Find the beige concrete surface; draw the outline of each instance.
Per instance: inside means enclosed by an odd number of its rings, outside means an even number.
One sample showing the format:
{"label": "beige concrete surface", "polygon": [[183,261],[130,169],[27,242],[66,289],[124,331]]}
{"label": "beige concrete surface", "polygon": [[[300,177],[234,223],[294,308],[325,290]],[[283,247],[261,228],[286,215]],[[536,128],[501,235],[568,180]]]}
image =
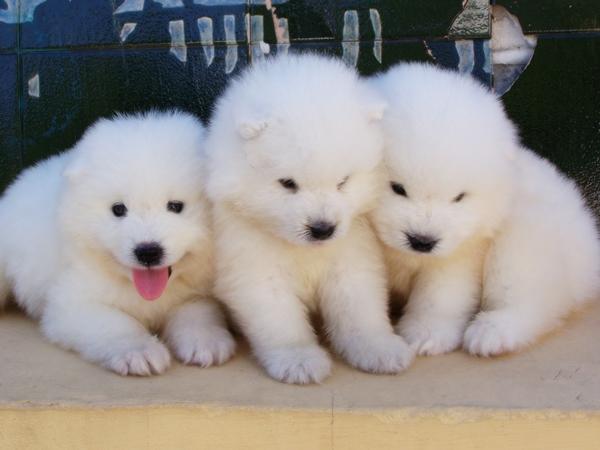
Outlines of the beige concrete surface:
{"label": "beige concrete surface", "polygon": [[44,341],[35,323],[14,310],[0,316],[0,448],[197,448],[201,444],[214,448],[366,448],[367,442],[371,448],[441,448],[499,448],[511,443],[511,448],[600,448],[600,304],[571,317],[563,328],[523,353],[494,359],[480,359],[458,352],[444,356],[419,358],[409,370],[399,376],[378,376],[361,373],[338,361],[330,378],[319,386],[288,386],[269,379],[242,345],[236,357],[222,367],[206,369],[175,364],[165,375],[148,378],[126,378],[110,373]]}

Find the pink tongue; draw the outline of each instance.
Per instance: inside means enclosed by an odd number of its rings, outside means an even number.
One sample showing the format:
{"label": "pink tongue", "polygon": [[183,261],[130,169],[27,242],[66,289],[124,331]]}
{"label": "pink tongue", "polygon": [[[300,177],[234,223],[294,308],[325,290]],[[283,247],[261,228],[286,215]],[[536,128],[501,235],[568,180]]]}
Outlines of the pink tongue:
{"label": "pink tongue", "polygon": [[169,278],[168,268],[164,268],[160,269],[133,269],[133,281],[138,292],[145,300],[154,300],[160,297],[165,289]]}

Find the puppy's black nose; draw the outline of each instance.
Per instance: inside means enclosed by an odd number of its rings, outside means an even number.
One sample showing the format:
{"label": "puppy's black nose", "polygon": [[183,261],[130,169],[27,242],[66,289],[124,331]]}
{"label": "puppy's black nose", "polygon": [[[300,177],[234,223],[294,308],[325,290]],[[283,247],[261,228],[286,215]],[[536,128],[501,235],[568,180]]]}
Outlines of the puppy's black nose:
{"label": "puppy's black nose", "polygon": [[134,253],[138,261],[142,264],[146,266],[155,266],[160,264],[162,260],[164,255],[164,251],[161,245],[155,242],[149,242],[147,243],[142,243],[137,245],[134,250]]}
{"label": "puppy's black nose", "polygon": [[409,243],[412,249],[419,252],[427,253],[431,251],[435,246],[439,240],[433,238],[429,236],[419,235],[415,235],[406,233]]}
{"label": "puppy's black nose", "polygon": [[330,238],[334,234],[336,226],[328,222],[320,221],[312,224],[308,226],[309,231],[312,238],[316,240],[326,240]]}

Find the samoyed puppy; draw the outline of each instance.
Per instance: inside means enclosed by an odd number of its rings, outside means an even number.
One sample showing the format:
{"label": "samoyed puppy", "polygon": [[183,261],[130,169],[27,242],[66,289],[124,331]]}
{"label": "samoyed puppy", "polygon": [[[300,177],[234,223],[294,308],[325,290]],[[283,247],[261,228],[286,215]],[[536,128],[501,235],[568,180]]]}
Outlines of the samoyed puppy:
{"label": "samoyed puppy", "polygon": [[387,312],[386,281],[383,257],[365,214],[374,204],[378,191],[383,144],[380,125],[384,106],[342,61],[309,54],[268,59],[255,65],[232,83],[218,102],[207,136],[207,193],[214,203],[217,262],[216,292],[229,308],[248,339],[258,359],[273,378],[290,383],[321,382],[330,372],[330,357],[318,343],[308,317],[308,311],[320,310],[326,333],[334,349],[356,368],[375,373],[396,373],[408,366],[413,354],[402,338],[394,334]]}
{"label": "samoyed puppy", "polygon": [[181,362],[203,366],[222,363],[233,354],[235,343],[226,328],[219,307],[209,299],[214,269],[208,204],[203,191],[203,127],[193,116],[176,112],[152,113],[104,119],[92,126],[72,149],[26,170],[6,192],[0,201],[0,299],[4,302],[11,290],[18,304],[39,321],[48,339],[120,374],[146,375],[162,373],[170,364],[170,350],[152,333],[161,331],[165,342]]}
{"label": "samoyed puppy", "polygon": [[423,354],[432,355],[450,351],[462,345],[469,353],[486,356],[518,350],[531,343],[544,333],[556,327],[570,310],[599,295],[600,247],[595,222],[575,184],[563,175],[550,163],[520,145],[515,127],[507,117],[498,98],[473,79],[429,65],[403,64],[372,80],[390,105],[383,122],[385,131],[385,158],[388,186],[371,217],[385,248],[392,291],[408,300],[396,330]]}

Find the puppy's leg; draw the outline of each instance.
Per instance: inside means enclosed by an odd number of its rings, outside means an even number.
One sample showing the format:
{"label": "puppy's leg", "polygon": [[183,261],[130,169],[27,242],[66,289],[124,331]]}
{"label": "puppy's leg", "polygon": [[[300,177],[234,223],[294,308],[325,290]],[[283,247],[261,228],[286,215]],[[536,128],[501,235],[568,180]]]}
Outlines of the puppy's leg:
{"label": "puppy's leg", "polygon": [[170,354],[166,347],[139,322],[130,316],[115,308],[101,303],[102,299],[93,298],[93,294],[102,295],[106,294],[99,284],[95,285],[89,278],[79,281],[76,274],[63,278],[51,291],[41,319],[42,330],[49,340],[66,348],[77,351],[86,359],[99,364],[122,375],[144,375],[159,374],[165,371],[170,363]]}
{"label": "puppy's leg", "polygon": [[228,303],[250,341],[255,354],[270,376],[284,382],[302,384],[320,382],[330,374],[331,364],[328,354],[319,346],[307,316],[307,312],[299,299],[285,288],[272,284],[252,287],[249,286],[237,295],[231,295]]}
{"label": "puppy's leg", "polygon": [[332,345],[351,365],[361,370],[376,373],[397,373],[409,366],[413,359],[414,354],[402,337],[394,334],[388,314],[388,306],[384,264],[377,244],[367,230],[358,230],[357,235],[350,238],[321,287],[321,309]]}
{"label": "puppy's leg", "polygon": [[417,277],[403,315],[396,327],[397,332],[408,340],[420,355],[435,355],[452,351],[460,347],[466,326],[479,304],[481,279],[481,258],[473,255],[459,259],[455,259],[423,268]]}
{"label": "puppy's leg", "polygon": [[203,367],[208,367],[212,365],[219,365],[230,359],[235,350],[235,341],[227,329],[223,315],[218,305],[211,300],[204,299],[185,303],[178,307],[170,314],[163,332],[165,340],[179,360],[186,364],[194,364]]}
{"label": "puppy's leg", "polygon": [[[533,342],[542,334],[558,326],[562,319],[577,303],[573,295],[573,279],[578,289],[584,282],[588,283],[595,275],[595,267],[577,267],[572,260],[573,256],[584,254],[588,249],[564,245],[564,240],[569,233],[555,229],[552,223],[540,223],[540,217],[531,217],[530,221],[524,214],[497,238],[487,257],[484,279],[484,289],[482,311],[478,314],[465,332],[464,347],[470,353],[483,356],[490,356],[518,350]],[[589,280],[580,279],[582,271],[589,276]],[[595,245],[592,240],[587,245]]]}
{"label": "puppy's leg", "polygon": [[10,291],[10,285],[8,280],[4,272],[2,265],[0,263],[0,311],[3,309],[7,302]]}

